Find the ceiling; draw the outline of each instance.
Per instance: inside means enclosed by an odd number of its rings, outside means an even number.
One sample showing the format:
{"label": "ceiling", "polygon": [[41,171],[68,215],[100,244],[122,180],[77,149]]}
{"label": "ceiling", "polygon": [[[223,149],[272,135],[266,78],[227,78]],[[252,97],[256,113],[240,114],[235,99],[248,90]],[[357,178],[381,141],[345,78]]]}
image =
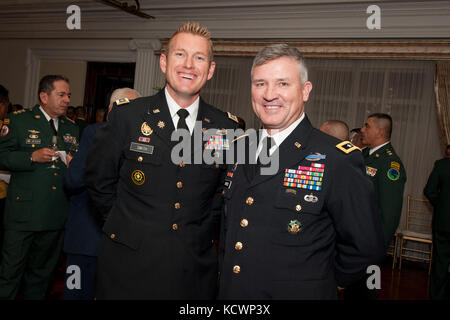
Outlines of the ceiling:
{"label": "ceiling", "polygon": [[[381,7],[384,29],[376,33],[365,30],[365,22],[369,15],[366,11],[368,6],[374,4],[374,0],[208,0],[139,0],[141,11],[156,18],[147,20],[122,11],[94,0],[1,0],[0,5],[0,38],[123,38],[168,37],[179,24],[187,20],[197,20],[208,26],[216,38],[272,38],[276,37],[297,38],[304,37],[308,38],[389,37],[402,37],[403,33],[421,38],[434,37],[441,38],[450,37],[450,1],[419,0],[415,1],[387,0],[375,1]],[[81,10],[82,29],[70,34],[65,26],[68,15],[65,10],[72,4],[78,5]],[[132,5],[136,3],[131,0],[117,0]]]}

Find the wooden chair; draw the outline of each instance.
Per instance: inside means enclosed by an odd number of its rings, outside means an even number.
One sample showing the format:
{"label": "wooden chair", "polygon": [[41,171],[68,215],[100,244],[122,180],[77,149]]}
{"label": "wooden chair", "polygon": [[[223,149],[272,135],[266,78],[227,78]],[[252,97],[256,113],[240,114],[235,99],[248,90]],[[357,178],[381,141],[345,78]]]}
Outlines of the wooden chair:
{"label": "wooden chair", "polygon": [[399,229],[397,229],[394,235],[393,240],[391,243],[388,247],[388,249],[387,254],[393,256],[392,265],[392,269],[393,271],[397,262],[398,245],[400,237],[401,237],[401,230]]}
{"label": "wooden chair", "polygon": [[[402,261],[403,258],[409,258],[409,259],[425,261],[429,263],[428,273],[429,275],[431,271],[432,253],[433,249],[432,236],[432,208],[428,200],[415,198],[408,195],[407,213],[406,228],[398,233],[396,235],[396,242],[400,241],[399,268],[401,271]],[[414,242],[426,244],[430,250],[418,249],[405,246],[409,242]],[[413,252],[427,255],[423,257],[409,254]]]}

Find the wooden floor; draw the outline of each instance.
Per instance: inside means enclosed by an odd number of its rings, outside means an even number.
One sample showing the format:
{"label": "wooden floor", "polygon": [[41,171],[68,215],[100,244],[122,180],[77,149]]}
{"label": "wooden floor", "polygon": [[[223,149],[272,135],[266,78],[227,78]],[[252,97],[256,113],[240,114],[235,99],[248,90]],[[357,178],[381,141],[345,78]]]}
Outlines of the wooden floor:
{"label": "wooden floor", "polygon": [[403,261],[401,272],[397,267],[392,271],[392,259],[389,257],[381,268],[381,288],[379,296],[379,300],[429,300],[429,287],[428,264],[417,262]]}
{"label": "wooden floor", "polygon": [[[424,263],[405,261],[403,263],[401,272],[397,267],[394,271],[391,268],[392,261],[390,257],[387,257],[385,262],[381,267],[381,289],[379,292],[379,300],[428,300],[429,296],[428,289],[429,285],[428,268],[427,270],[428,265]],[[62,257],[57,270],[54,275],[52,283],[47,299],[54,300],[58,300],[62,299],[62,291],[64,283],[64,261]]]}

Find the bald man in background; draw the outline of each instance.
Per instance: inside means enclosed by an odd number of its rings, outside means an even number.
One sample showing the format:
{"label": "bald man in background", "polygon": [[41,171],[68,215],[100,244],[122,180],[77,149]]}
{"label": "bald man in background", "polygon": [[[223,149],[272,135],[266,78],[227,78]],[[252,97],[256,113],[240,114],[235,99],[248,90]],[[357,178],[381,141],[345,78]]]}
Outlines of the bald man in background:
{"label": "bald man in background", "polygon": [[349,128],[345,122],[338,120],[328,120],[323,123],[319,129],[323,132],[327,134],[335,137],[339,139],[344,141],[349,140]]}

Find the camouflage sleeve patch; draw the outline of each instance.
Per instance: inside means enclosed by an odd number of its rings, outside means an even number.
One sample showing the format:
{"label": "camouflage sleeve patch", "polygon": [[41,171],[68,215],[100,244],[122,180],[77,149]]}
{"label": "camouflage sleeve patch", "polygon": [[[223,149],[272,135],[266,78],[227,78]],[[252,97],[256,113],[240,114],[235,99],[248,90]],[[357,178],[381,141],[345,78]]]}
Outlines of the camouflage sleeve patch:
{"label": "camouflage sleeve patch", "polygon": [[236,122],[237,123],[239,123],[239,121],[237,117],[229,112],[227,112],[228,118]]}
{"label": "camouflage sleeve patch", "polygon": [[348,154],[356,150],[357,150],[361,151],[361,149],[351,143],[351,142],[348,141],[344,141],[336,145],[336,148],[347,154]]}

